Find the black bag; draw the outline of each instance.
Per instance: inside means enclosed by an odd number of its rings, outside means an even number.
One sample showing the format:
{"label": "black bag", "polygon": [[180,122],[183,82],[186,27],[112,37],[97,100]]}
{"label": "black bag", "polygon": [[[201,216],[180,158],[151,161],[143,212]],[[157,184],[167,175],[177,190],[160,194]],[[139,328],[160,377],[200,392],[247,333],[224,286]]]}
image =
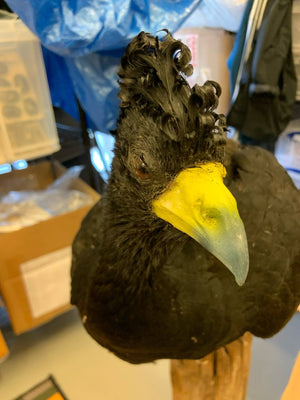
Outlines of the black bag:
{"label": "black bag", "polygon": [[227,123],[239,130],[241,135],[259,142],[276,140],[280,133],[284,130],[292,115],[296,94],[297,83],[293,60],[291,40],[291,28],[292,0],[269,0],[265,10],[261,25],[253,41],[250,55],[243,67],[238,94],[227,115]]}

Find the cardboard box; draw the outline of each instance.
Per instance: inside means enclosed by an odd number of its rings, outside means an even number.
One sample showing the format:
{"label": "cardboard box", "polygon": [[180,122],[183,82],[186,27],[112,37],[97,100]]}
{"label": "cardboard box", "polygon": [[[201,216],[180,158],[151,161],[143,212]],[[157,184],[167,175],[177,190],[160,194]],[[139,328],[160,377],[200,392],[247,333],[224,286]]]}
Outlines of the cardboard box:
{"label": "cardboard box", "polygon": [[[42,324],[70,308],[69,299],[69,275],[71,256],[70,246],[83,218],[92,206],[91,205],[66,213],[16,231],[0,234],[0,290],[10,317],[14,332],[18,334]],[[20,171],[16,171],[0,176],[0,195],[11,190],[22,190],[43,189],[54,180],[52,168],[50,162],[43,162]],[[91,195],[95,203],[99,199],[99,195],[80,179],[76,179],[72,188]],[[60,164],[54,163],[54,171],[57,176],[61,175],[65,170]]]}
{"label": "cardboard box", "polygon": [[207,80],[213,80],[219,83],[222,88],[222,93],[217,111],[220,113],[226,114],[229,108],[231,96],[230,91],[229,71],[227,65],[227,60],[231,52],[235,38],[235,35],[222,29],[204,28],[182,28],[176,32],[174,36],[178,39],[182,40],[190,49],[192,54],[192,64],[194,68],[194,74],[187,79],[192,87],[195,84],[202,84]]}

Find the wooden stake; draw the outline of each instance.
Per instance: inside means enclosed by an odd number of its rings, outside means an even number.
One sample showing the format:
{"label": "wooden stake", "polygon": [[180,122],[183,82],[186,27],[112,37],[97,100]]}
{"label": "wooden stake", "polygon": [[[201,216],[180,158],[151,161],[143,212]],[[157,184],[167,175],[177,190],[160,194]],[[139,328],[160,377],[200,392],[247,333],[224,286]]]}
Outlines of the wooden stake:
{"label": "wooden stake", "polygon": [[173,390],[173,400],[245,400],[246,396],[251,355],[251,350],[252,334],[246,333],[241,338],[219,349],[200,360],[171,360],[171,374]]}

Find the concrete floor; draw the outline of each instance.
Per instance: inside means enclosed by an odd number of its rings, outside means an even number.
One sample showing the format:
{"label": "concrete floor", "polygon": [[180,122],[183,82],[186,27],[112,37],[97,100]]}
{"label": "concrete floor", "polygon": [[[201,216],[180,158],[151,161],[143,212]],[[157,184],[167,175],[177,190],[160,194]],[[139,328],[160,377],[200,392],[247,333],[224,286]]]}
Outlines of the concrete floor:
{"label": "concrete floor", "polygon": [[[169,360],[164,360],[156,363],[137,366],[130,365],[120,360],[96,344],[86,333],[82,327],[75,309],[41,327],[16,338],[8,326],[3,331],[11,351],[9,358],[0,365],[0,400],[11,400],[52,373],[69,400],[171,400],[171,388],[169,374]],[[300,313],[298,313],[278,335],[269,340],[254,339],[252,354],[252,360],[248,394],[248,400],[279,400],[287,382],[294,362],[300,347]]]}
{"label": "concrete floor", "polygon": [[160,361],[155,364],[137,366],[131,365],[120,360],[101,347],[91,339],[82,327],[76,311],[72,310],[41,327],[18,337],[14,336],[9,329],[4,329],[3,332],[11,351],[9,358],[0,365],[0,400],[11,400],[51,374],[53,375],[69,400],[142,400],[171,399],[171,389],[169,377],[169,361]]}

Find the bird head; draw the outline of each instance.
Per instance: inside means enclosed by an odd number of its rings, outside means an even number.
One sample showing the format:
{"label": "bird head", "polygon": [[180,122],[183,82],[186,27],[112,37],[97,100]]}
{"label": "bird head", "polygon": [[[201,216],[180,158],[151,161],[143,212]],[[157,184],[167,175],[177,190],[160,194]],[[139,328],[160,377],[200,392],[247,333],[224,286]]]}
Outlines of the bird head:
{"label": "bird head", "polygon": [[240,219],[235,199],[223,182],[226,172],[223,164],[226,140],[226,124],[225,117],[215,112],[222,89],[216,82],[208,81],[202,86],[196,85],[191,88],[185,79],[192,71],[190,50],[181,41],[175,40],[167,30],[163,38],[154,37],[149,34],[142,32],[129,44],[123,57],[118,74],[120,79],[120,112],[116,130],[115,155],[108,190],[112,198],[118,199],[115,204],[122,204],[123,219],[134,209],[134,216],[137,222],[147,221],[149,227],[154,227],[163,221],[178,230],[191,237],[221,261],[233,274],[237,283],[241,286],[247,277],[249,261],[247,243],[243,222]]}

